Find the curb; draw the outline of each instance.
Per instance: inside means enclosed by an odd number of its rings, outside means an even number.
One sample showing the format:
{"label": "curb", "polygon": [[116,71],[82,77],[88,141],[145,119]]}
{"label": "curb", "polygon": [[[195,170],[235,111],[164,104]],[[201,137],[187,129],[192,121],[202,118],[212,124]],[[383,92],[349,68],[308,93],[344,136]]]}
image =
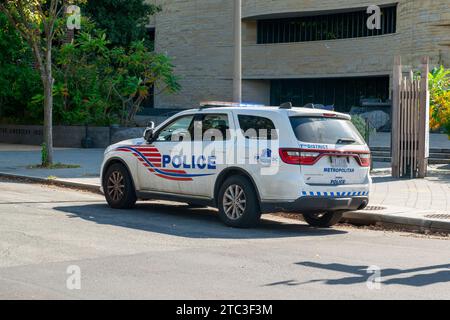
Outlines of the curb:
{"label": "curb", "polygon": [[425,233],[427,232],[450,233],[450,221],[431,219],[415,217],[386,214],[369,213],[367,212],[362,211],[358,212],[349,212],[344,214],[343,222],[346,222],[357,225],[374,225],[394,228],[398,227],[404,229],[415,232]]}
{"label": "curb", "polygon": [[34,183],[39,183],[43,184],[69,188],[83,190],[99,194],[102,194],[98,185],[94,185],[90,184],[75,182],[63,180],[43,178],[39,177],[21,175],[8,173],[0,172],[0,177],[13,179],[18,180],[28,181]]}

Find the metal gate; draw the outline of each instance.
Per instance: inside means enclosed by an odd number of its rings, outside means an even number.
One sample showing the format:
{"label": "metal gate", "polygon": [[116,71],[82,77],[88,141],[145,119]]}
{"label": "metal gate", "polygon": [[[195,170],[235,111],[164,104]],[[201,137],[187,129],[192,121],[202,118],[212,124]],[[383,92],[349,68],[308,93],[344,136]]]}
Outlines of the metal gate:
{"label": "metal gate", "polygon": [[394,64],[393,87],[392,126],[392,175],[396,178],[404,177],[415,178],[423,178],[427,175],[427,170],[429,154],[429,100],[428,77],[429,70],[428,57],[422,58],[422,66],[420,72],[420,76],[415,76],[412,70],[408,77],[403,77],[401,61],[401,57],[396,57]]}

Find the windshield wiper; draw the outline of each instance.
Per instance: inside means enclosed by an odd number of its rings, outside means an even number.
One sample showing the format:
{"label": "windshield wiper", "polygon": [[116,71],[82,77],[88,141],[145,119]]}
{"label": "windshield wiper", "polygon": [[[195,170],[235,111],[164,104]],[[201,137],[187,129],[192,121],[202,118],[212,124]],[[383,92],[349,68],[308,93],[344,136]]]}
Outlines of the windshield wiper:
{"label": "windshield wiper", "polygon": [[339,140],[338,138],[337,144],[353,144],[357,142],[355,139],[349,138],[340,138]]}

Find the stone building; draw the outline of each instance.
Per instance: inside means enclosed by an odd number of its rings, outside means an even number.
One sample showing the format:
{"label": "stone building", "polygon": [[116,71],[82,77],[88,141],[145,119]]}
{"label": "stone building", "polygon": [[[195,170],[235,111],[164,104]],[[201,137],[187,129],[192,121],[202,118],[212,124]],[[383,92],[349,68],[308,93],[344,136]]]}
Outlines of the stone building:
{"label": "stone building", "polygon": [[[374,1],[338,0],[242,0],[243,66],[243,101],[276,105],[290,100],[296,105],[303,105],[310,102],[333,106],[340,111],[349,111],[351,107],[360,105],[362,99],[377,99],[381,102],[389,103],[391,78],[394,56],[401,55],[406,69],[417,68],[423,55],[429,55],[432,65],[443,64],[450,68],[450,0],[380,0],[376,3],[381,9],[381,29],[368,30],[367,19],[372,15],[367,13],[367,9]],[[188,108],[196,105],[203,100],[232,100],[233,52],[233,10],[234,0],[150,0],[162,6],[162,12],[153,17],[151,25],[155,32],[155,47],[157,51],[166,53],[172,57],[182,88],[178,94],[171,95],[162,94],[155,96],[155,108]]]}

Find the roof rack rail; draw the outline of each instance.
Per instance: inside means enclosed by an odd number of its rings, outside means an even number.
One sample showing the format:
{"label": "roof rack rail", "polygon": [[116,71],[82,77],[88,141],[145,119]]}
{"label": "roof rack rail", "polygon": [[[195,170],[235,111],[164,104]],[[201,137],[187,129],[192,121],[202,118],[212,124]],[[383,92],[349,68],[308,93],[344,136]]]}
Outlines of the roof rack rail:
{"label": "roof rack rail", "polygon": [[265,106],[263,105],[257,104],[239,103],[233,102],[213,101],[205,101],[200,103],[200,109],[212,108],[221,107],[242,107],[261,106]]}
{"label": "roof rack rail", "polygon": [[316,107],[313,103],[309,103],[305,105],[304,108],[315,109],[316,109]]}
{"label": "roof rack rail", "polygon": [[282,103],[280,106],[280,109],[291,109],[293,106],[292,102],[284,102],[286,103]]}

